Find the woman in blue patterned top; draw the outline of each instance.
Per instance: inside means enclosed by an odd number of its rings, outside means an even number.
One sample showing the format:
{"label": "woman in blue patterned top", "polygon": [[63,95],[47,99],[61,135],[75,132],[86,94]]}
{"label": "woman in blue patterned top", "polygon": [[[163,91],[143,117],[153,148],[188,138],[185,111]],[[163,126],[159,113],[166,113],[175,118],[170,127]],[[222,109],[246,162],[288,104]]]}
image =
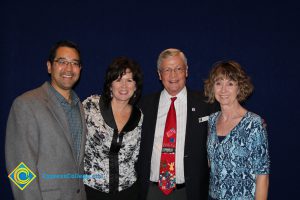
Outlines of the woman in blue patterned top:
{"label": "woman in blue patterned top", "polygon": [[246,99],[253,92],[253,86],[249,78],[239,64],[235,61],[225,61],[216,63],[210,73],[209,77],[205,82],[205,94],[208,98],[208,102],[212,103],[216,100],[220,103],[221,111],[212,114],[209,119],[209,132],[207,144],[210,172],[209,199],[240,200],[263,200],[267,199],[269,180],[269,170],[270,164],[268,150],[267,134],[260,116],[246,110],[240,103]]}

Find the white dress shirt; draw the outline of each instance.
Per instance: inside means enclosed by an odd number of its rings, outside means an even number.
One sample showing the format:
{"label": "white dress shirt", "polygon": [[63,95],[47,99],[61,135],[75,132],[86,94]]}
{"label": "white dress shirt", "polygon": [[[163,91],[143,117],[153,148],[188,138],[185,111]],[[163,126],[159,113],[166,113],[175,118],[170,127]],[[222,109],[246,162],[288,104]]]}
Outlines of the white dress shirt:
{"label": "white dress shirt", "polygon": [[[184,173],[184,156],[185,136],[186,132],[187,110],[187,91],[185,86],[176,96],[177,98],[174,103],[176,112],[177,129],[176,144],[175,171],[176,169],[176,183],[181,184],[185,182]],[[168,111],[171,104],[171,97],[166,90],[163,90],[160,96],[157,117],[155,132],[151,162],[150,181],[154,182],[158,182],[159,178],[160,164],[161,152],[165,126]]]}

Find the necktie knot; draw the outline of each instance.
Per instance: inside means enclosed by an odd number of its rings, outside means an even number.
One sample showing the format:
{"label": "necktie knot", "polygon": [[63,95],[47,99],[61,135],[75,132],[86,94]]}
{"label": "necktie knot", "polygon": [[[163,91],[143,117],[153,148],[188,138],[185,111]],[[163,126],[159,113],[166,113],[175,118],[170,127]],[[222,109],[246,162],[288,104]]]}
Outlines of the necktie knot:
{"label": "necktie knot", "polygon": [[174,102],[177,98],[178,97],[176,97],[172,97],[171,100],[173,104]]}

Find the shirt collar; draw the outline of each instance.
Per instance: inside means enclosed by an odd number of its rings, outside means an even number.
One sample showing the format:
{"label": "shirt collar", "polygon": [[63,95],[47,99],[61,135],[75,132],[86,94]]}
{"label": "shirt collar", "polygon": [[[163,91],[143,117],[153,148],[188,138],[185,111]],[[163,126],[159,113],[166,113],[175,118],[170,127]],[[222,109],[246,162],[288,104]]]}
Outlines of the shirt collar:
{"label": "shirt collar", "polygon": [[71,97],[72,101],[71,104],[68,103],[67,100],[54,88],[48,81],[48,83],[50,87],[50,91],[52,91],[57,98],[58,100],[61,104],[75,105],[79,102],[79,98],[76,93],[72,90],[71,91]]}
{"label": "shirt collar", "polygon": [[[114,118],[112,109],[111,104],[110,102],[108,106],[107,107],[104,103],[103,98],[100,98],[99,102],[100,110],[102,116],[107,125],[111,127],[112,128],[117,130],[117,126]],[[133,130],[137,127],[141,117],[141,112],[135,105],[134,107],[133,105],[131,114],[128,120],[122,130],[118,130],[118,131],[123,132],[129,132]]]}
{"label": "shirt collar", "polygon": [[[186,99],[187,95],[187,90],[185,86],[176,96],[177,97],[177,100],[182,101],[186,101],[187,97]],[[173,97],[175,97],[175,96],[171,96],[166,90],[165,88],[162,92],[163,98],[165,99],[169,99]]]}

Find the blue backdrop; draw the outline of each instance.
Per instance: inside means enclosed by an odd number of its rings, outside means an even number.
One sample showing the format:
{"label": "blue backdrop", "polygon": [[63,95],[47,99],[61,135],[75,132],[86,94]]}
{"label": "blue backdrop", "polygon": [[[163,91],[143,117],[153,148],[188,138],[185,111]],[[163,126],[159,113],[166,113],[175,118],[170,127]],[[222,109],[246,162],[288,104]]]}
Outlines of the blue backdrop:
{"label": "blue backdrop", "polygon": [[39,86],[49,78],[46,69],[46,60],[51,46],[57,41],[63,39],[72,40],[80,45],[82,52],[84,65],[80,81],[75,90],[82,100],[91,94],[100,93],[102,89],[104,71],[114,57],[122,55],[132,57],[140,63],[145,74],[144,87],[144,94],[159,90],[161,86],[156,74],[156,60],[158,55],[162,50],[172,47],[182,49],[188,58],[189,68],[188,86],[192,89],[201,90],[203,86],[203,81],[207,76],[212,64],[218,60],[227,59],[234,59],[241,63],[252,78],[255,88],[255,92],[247,102],[246,107],[250,110],[260,115],[267,121],[271,154],[270,199],[297,199],[299,185],[300,158],[298,149],[300,138],[296,125],[298,121],[299,109],[298,105],[300,84],[298,66],[300,49],[299,6],[291,1],[278,2],[274,1],[206,1],[197,0],[191,1],[149,1],[143,2],[135,0],[125,1],[112,0],[108,1],[75,0],[71,1],[8,1],[1,1],[0,61],[1,71],[0,85],[2,94],[0,100],[1,138],[0,142],[1,148],[0,194],[7,199],[12,199],[9,183],[5,169],[4,147],[6,122],[10,107],[14,98],[24,92]]}

